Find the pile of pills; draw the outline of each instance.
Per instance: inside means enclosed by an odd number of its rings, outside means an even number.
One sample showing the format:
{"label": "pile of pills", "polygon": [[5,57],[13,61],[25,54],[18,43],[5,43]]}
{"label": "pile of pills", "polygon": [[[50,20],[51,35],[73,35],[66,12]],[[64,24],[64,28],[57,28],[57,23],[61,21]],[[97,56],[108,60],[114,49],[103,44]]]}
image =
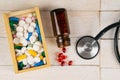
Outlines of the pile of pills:
{"label": "pile of pills", "polygon": [[57,54],[57,61],[61,66],[65,66],[66,65],[70,66],[74,63],[73,62],[72,60],[67,60],[68,57],[64,54],[66,54],[66,48],[61,48],[59,52]]}
{"label": "pile of pills", "polygon": [[42,40],[39,27],[37,20],[36,15],[35,13],[30,13],[30,14],[20,17],[21,18],[15,17],[10,17],[9,20],[10,25],[13,39],[14,47],[16,55],[16,59],[18,64],[18,69],[21,70],[29,68],[43,65],[47,64],[46,61],[46,57],[43,46],[42,41]]}

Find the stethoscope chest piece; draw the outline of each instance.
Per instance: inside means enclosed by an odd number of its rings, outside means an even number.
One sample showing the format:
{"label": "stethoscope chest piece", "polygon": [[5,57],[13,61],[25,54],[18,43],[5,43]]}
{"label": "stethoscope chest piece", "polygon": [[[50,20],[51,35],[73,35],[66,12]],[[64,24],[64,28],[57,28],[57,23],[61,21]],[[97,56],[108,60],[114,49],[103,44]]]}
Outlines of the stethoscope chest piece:
{"label": "stethoscope chest piece", "polygon": [[84,36],[78,40],[76,46],[76,50],[78,55],[84,59],[91,59],[95,57],[98,53],[100,48],[99,44],[97,40],[95,40],[95,38],[91,36]]}

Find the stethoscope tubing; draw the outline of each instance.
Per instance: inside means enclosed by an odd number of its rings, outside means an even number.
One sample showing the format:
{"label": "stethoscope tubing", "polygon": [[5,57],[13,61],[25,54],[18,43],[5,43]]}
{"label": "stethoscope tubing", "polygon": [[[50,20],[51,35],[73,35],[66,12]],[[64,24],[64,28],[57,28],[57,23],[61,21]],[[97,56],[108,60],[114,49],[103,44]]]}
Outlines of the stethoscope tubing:
{"label": "stethoscope tubing", "polygon": [[98,33],[96,37],[95,36],[95,40],[97,40],[101,38],[104,34],[105,33],[111,29],[119,26],[117,25],[120,25],[120,22],[115,22],[117,23],[114,23],[108,26]]}
{"label": "stethoscope tubing", "polygon": [[119,63],[120,63],[120,56],[118,46],[118,42],[119,32],[120,24],[116,29],[114,37],[114,49],[115,55]]}

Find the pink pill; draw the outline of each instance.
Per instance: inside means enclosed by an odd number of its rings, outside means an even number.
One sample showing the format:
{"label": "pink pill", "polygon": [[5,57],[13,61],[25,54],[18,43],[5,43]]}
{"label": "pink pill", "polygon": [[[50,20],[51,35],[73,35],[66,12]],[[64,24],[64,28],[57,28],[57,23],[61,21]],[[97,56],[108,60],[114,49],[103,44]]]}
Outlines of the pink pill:
{"label": "pink pill", "polygon": [[25,21],[26,17],[23,17],[20,19]]}
{"label": "pink pill", "polygon": [[13,38],[16,38],[16,36],[17,35],[13,34]]}
{"label": "pink pill", "polygon": [[35,21],[36,18],[34,17],[32,17],[32,21]]}

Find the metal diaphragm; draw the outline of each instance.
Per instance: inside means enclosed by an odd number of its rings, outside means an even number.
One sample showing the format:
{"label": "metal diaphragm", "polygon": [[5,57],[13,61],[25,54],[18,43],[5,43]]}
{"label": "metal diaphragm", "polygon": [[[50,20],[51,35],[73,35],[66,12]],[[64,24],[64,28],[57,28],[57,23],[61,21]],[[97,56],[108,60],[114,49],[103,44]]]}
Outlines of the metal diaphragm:
{"label": "metal diaphragm", "polygon": [[97,40],[94,40],[96,39],[90,36],[85,36],[81,38],[80,38],[77,43],[76,46],[76,50],[79,56],[84,59],[91,59],[95,57],[98,53],[100,48],[99,44]]}

